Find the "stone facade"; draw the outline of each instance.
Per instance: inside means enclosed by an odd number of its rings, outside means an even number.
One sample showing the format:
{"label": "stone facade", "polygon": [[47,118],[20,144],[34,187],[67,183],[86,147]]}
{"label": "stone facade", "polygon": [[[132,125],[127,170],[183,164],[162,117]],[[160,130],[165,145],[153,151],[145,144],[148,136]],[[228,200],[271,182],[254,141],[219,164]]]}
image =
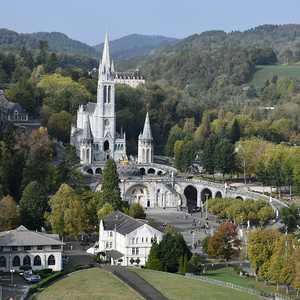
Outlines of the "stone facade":
{"label": "stone facade", "polygon": [[0,233],[0,271],[8,272],[12,269],[18,271],[21,266],[30,266],[33,270],[37,270],[49,268],[54,271],[58,271],[62,270],[62,258],[63,244],[59,239],[58,235],[31,231],[23,226],[21,226],[16,229]]}
{"label": "stone facade", "polygon": [[[120,134],[116,132],[115,92],[115,88],[116,78],[123,78],[120,74],[115,72],[113,61],[110,60],[108,35],[106,35],[102,57],[99,68],[97,95],[97,103],[89,103],[80,106],[77,112],[77,120],[76,125],[72,126],[71,131],[71,144],[75,146],[78,155],[82,165],[100,165],[110,158],[116,161],[122,161],[127,160],[126,149],[126,134],[121,130]],[[139,142],[140,163],[151,163],[153,160],[153,147],[149,116],[147,113],[143,134],[140,135]]]}
{"label": "stone facade", "polygon": [[75,146],[79,157],[82,164],[97,164],[111,158],[117,161],[126,159],[126,136],[124,132],[118,133],[116,131],[115,95],[114,68],[110,59],[108,34],[106,35],[103,52],[102,59],[99,66],[98,84],[97,93],[97,103],[90,103],[80,106],[77,113],[77,124],[71,128],[71,143]]}
{"label": "stone facade", "polygon": [[129,266],[136,265],[144,266],[147,260],[154,239],[159,243],[162,239],[163,235],[162,231],[147,224],[147,221],[135,219],[124,214],[118,211],[117,211],[100,221],[99,232],[99,240],[97,252],[106,252],[107,256],[111,258],[111,263],[117,265]]}

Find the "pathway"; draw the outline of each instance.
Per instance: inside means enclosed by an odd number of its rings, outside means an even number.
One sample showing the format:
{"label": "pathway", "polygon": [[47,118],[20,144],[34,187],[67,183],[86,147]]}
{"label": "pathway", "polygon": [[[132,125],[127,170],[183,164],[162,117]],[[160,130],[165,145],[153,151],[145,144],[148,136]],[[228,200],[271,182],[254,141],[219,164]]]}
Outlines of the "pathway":
{"label": "pathway", "polygon": [[124,267],[119,266],[103,265],[102,267],[116,276],[132,288],[146,299],[149,300],[166,300],[168,299],[164,296],[156,289],[136,273]]}

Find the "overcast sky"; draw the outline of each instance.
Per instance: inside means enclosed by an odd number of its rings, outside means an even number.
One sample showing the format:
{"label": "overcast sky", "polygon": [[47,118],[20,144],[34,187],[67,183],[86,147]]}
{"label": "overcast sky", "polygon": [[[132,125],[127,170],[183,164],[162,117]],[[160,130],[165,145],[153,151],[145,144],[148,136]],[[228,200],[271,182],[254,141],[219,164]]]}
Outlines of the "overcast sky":
{"label": "overcast sky", "polygon": [[220,29],[227,31],[247,29],[262,24],[273,24],[300,23],[300,0],[126,0],[29,0],[0,0],[0,28],[8,28],[20,32],[55,31],[66,33],[70,37],[93,45],[102,42],[105,31],[109,31],[111,39],[118,38],[131,33],[156,34],[180,38],[207,30]]}

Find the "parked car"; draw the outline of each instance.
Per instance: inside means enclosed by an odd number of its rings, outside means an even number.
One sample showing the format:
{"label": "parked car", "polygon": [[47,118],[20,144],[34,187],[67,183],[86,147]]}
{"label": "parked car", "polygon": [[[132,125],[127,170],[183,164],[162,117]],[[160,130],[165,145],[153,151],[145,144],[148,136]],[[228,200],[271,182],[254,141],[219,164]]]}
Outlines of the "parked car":
{"label": "parked car", "polygon": [[35,283],[39,282],[41,278],[40,276],[36,274],[32,274],[31,276],[26,279],[26,281],[27,281],[31,283]]}
{"label": "parked car", "polygon": [[31,270],[27,271],[24,271],[23,276],[24,279],[28,282],[32,283],[36,283],[40,281],[41,277],[39,275],[35,274],[33,274]]}

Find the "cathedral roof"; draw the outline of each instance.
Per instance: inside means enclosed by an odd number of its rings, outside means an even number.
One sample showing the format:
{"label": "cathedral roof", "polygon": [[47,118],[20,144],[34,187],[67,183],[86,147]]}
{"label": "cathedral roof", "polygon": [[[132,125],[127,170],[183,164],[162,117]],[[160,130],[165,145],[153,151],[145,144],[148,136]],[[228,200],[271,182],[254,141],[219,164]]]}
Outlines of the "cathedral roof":
{"label": "cathedral roof", "polygon": [[92,102],[88,102],[86,105],[86,109],[90,115],[91,114],[94,113],[95,109],[96,109],[97,103]]}
{"label": "cathedral roof", "polygon": [[153,139],[151,129],[149,117],[148,111],[146,115],[143,131],[141,136],[140,134],[140,138],[143,139],[151,140]]}

